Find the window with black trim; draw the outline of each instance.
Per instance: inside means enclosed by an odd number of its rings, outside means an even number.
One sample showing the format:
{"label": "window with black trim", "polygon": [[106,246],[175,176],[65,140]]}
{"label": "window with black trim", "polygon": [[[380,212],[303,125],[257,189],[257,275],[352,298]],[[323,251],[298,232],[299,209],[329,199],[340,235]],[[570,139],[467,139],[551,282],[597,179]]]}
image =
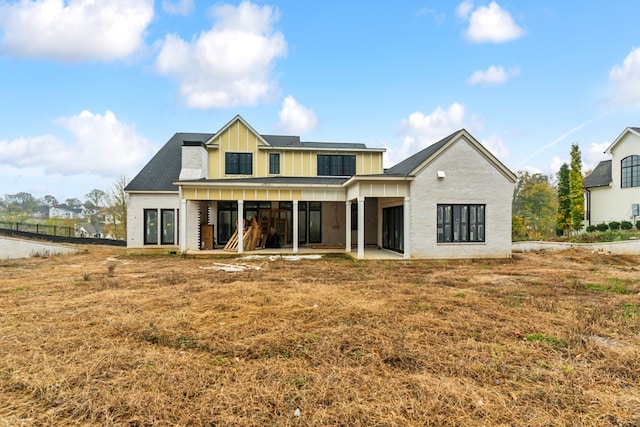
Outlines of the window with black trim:
{"label": "window with black trim", "polygon": [[636,155],[632,155],[625,158],[621,160],[621,188],[640,187],[640,156]]}
{"label": "window with black trim", "polygon": [[175,229],[176,231],[175,222],[175,210],[171,209],[162,209],[161,212],[162,223],[161,244],[166,245],[171,245],[175,244]]}
{"label": "window with black trim", "polygon": [[437,207],[437,243],[444,243],[485,242],[485,205],[469,204],[439,204]]}
{"label": "window with black trim", "polygon": [[278,153],[270,153],[269,156],[269,173],[272,174],[280,174],[280,154]]}
{"label": "window with black trim", "polygon": [[144,245],[153,245],[158,244],[158,213],[157,209],[144,209]]}
{"label": "window with black trim", "polygon": [[320,153],[317,157],[317,176],[353,176],[356,172],[356,155],[322,155]]}
{"label": "window with black trim", "polygon": [[232,175],[252,175],[252,153],[246,153],[227,152],[225,155],[225,174]]}
{"label": "window with black trim", "polygon": [[179,230],[176,224],[176,220],[179,214],[179,209],[144,209],[143,219],[144,223],[144,245],[175,245],[179,238]]}

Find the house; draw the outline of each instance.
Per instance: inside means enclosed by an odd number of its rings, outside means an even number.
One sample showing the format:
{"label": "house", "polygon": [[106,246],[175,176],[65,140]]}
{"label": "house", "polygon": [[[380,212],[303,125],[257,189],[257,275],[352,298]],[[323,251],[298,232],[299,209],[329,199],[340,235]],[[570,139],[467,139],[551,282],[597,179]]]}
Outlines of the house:
{"label": "house", "polygon": [[244,227],[236,227],[239,218],[249,221],[255,218],[265,235],[271,227],[276,229],[284,248],[294,254],[304,247],[326,247],[348,252],[355,251],[359,259],[364,258],[365,247],[399,252],[405,258],[466,258],[511,256],[511,205],[516,176],[464,129],[458,131],[387,170],[383,169],[383,150],[356,143],[304,142],[298,136],[264,135],[257,132],[240,116],[236,116],[216,133],[176,133],[131,181],[125,189],[127,196],[127,244],[129,248],[158,247],[176,248],[185,253],[211,249],[236,238],[238,253],[244,252]]}
{"label": "house", "polygon": [[633,209],[640,204],[640,128],[634,127],[628,127],[620,134],[604,152],[612,156],[610,160],[601,161],[591,173],[584,178],[585,198],[585,217],[587,225],[624,220],[634,222],[640,218],[638,208]]}
{"label": "house", "polygon": [[85,217],[85,208],[72,208],[65,204],[59,205],[53,206],[49,208],[49,218],[54,218],[54,217],[66,219],[81,219]]}

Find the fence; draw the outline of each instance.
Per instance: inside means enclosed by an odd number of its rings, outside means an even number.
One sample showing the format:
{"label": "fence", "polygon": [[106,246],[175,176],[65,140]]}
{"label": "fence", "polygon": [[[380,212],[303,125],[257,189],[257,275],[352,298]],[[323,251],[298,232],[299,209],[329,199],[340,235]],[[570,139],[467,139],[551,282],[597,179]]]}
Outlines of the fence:
{"label": "fence", "polygon": [[31,238],[35,238],[57,242],[96,244],[103,244],[121,246],[125,246],[127,242],[119,240],[99,238],[101,237],[76,232],[75,227],[25,223],[9,222],[4,222],[0,221],[0,234],[11,236],[15,236]]}
{"label": "fence", "polygon": [[50,236],[71,237],[76,237],[75,227],[51,225],[37,224],[10,222],[0,222],[0,228],[7,230],[11,230],[36,234],[41,234]]}

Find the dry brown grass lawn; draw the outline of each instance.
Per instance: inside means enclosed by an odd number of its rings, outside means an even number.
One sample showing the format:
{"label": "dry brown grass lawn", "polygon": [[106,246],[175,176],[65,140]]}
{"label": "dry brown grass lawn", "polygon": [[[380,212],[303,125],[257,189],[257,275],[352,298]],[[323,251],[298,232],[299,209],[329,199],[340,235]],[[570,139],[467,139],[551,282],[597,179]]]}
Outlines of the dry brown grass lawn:
{"label": "dry brown grass lawn", "polygon": [[[577,251],[516,255],[511,260],[358,262],[342,256],[326,256],[319,260],[283,261],[128,255],[124,249],[90,247],[83,254],[0,262],[0,426],[65,425],[144,426],[335,426],[488,425],[529,426],[568,425],[640,425],[640,285],[638,257],[608,256]],[[241,272],[224,272],[210,268],[221,262],[262,267]]]}

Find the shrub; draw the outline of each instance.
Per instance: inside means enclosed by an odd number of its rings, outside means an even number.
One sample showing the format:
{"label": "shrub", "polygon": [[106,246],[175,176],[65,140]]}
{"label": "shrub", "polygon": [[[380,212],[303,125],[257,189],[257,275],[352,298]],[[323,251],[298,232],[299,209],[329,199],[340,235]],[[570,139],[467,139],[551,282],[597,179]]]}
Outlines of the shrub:
{"label": "shrub", "polygon": [[604,232],[604,231],[608,231],[609,227],[610,226],[605,223],[599,223],[601,224],[597,224],[596,227],[597,231]]}
{"label": "shrub", "polygon": [[629,221],[621,221],[620,224],[620,228],[623,230],[630,230],[633,228],[633,224]]}
{"label": "shrub", "polygon": [[609,223],[609,228],[612,230],[618,230],[620,227],[620,222],[614,221],[613,221]]}
{"label": "shrub", "polygon": [[596,226],[592,224],[593,225],[589,225],[586,227],[586,231],[589,233],[595,232],[597,230]]}
{"label": "shrub", "polygon": [[640,230],[640,220],[639,220],[637,221],[636,222],[636,229]]}

